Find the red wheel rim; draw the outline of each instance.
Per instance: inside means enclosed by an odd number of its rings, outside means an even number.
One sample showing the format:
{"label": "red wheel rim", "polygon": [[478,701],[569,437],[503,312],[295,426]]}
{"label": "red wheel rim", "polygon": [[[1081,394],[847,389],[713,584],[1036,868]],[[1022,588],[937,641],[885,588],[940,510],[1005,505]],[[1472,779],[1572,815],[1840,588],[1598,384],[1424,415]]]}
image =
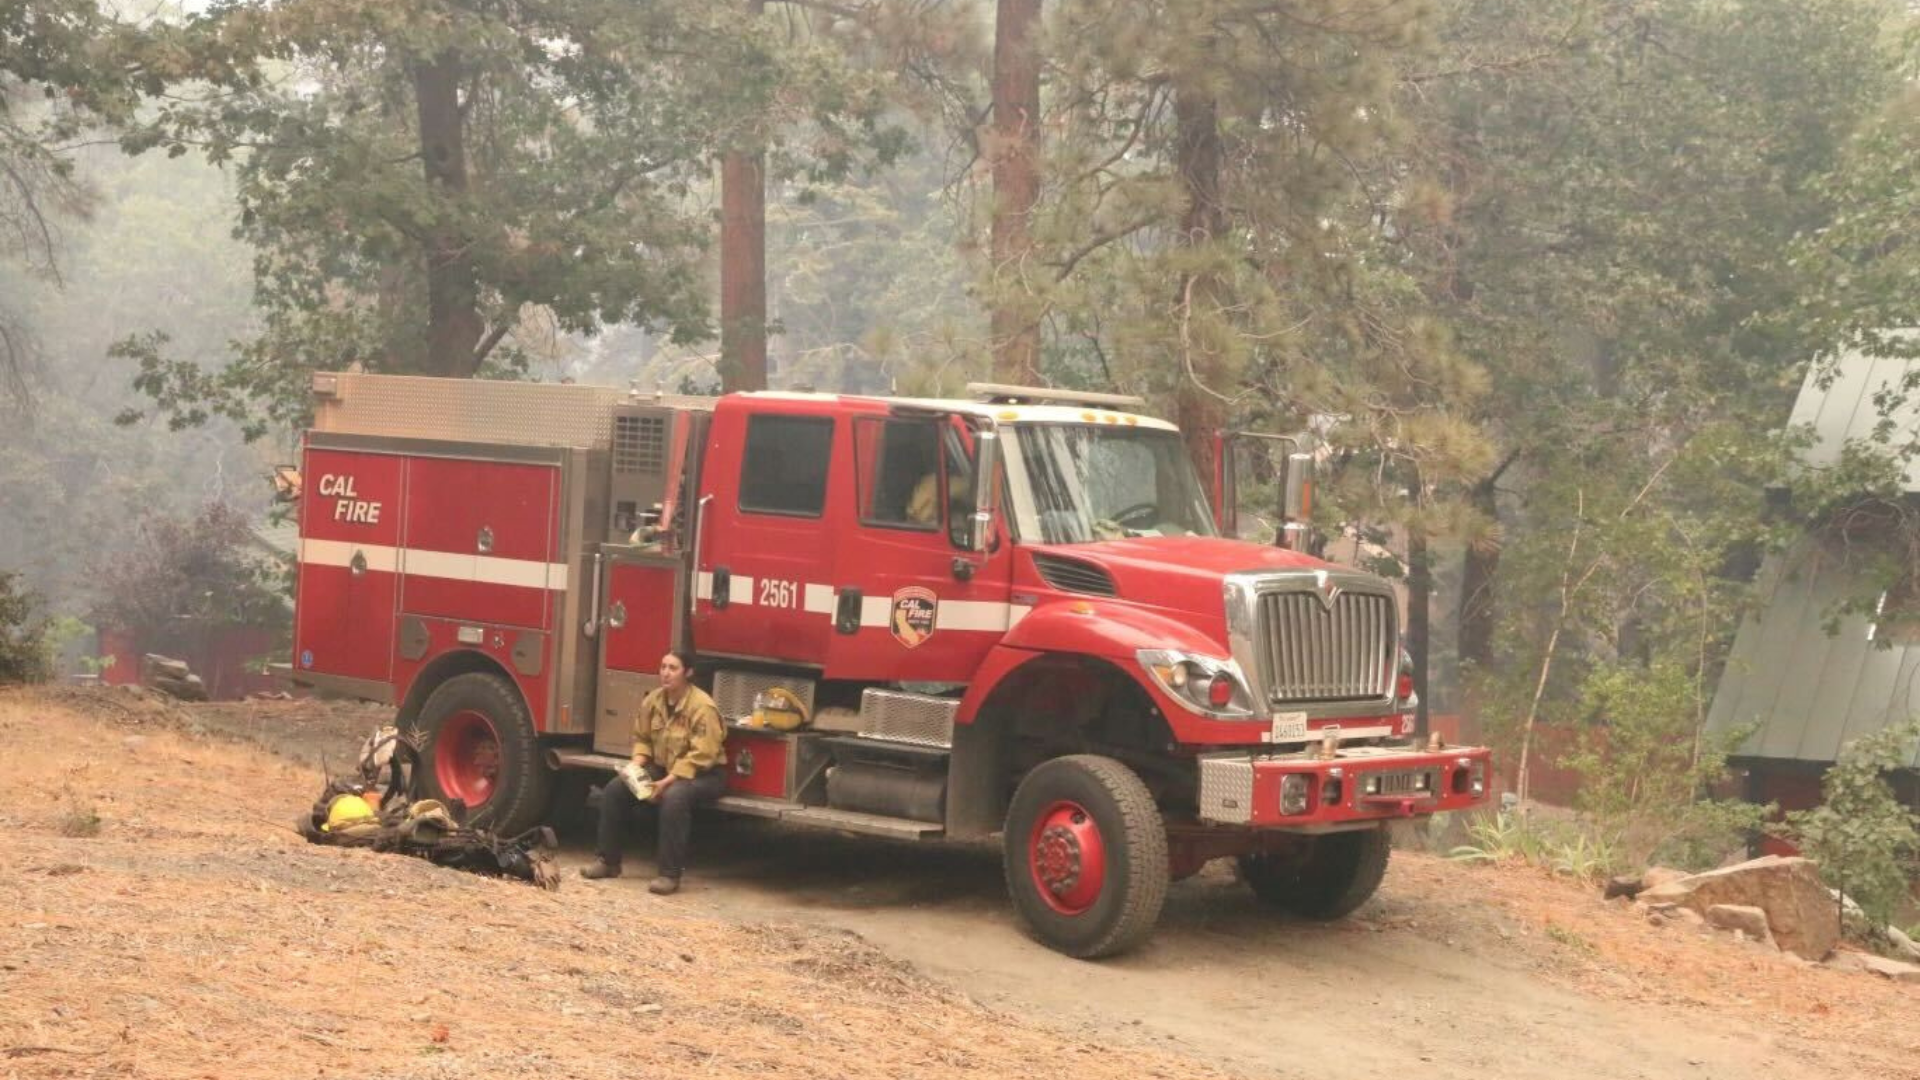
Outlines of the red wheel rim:
{"label": "red wheel rim", "polygon": [[464,710],[448,718],[441,727],[435,748],[435,773],[445,794],[464,802],[470,809],[484,805],[495,791],[500,767],[501,749],[497,734],[490,720],[483,714],[473,710]]}
{"label": "red wheel rim", "polygon": [[1063,915],[1080,915],[1093,906],[1103,890],[1107,867],[1107,857],[1101,832],[1092,815],[1079,804],[1064,800],[1053,803],[1037,818],[1029,838],[1029,867],[1037,892],[1050,907]]}

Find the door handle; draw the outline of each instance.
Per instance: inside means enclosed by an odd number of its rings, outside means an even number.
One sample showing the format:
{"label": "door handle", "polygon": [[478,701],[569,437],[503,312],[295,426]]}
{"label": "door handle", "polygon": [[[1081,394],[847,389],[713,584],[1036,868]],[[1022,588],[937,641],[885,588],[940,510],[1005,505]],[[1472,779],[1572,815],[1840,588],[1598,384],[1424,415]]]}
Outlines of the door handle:
{"label": "door handle", "polygon": [[712,581],[710,601],[713,610],[722,610],[728,607],[730,603],[730,570],[725,567],[715,567],[712,572]]}
{"label": "door handle", "polygon": [[861,624],[862,592],[857,588],[844,588],[838,594],[835,618],[835,628],[838,633],[847,635],[858,634]]}
{"label": "door handle", "polygon": [[597,551],[593,556],[592,583],[588,608],[588,616],[583,627],[583,635],[591,639],[597,635],[602,595],[602,569],[603,555]]}

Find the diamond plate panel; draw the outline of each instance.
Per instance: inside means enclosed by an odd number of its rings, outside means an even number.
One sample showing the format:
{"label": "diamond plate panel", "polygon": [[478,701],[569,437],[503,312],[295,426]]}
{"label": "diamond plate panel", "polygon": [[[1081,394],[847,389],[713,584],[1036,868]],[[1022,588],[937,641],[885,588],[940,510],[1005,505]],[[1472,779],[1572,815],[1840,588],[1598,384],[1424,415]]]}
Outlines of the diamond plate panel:
{"label": "diamond plate panel", "polygon": [[1235,755],[1199,758],[1198,814],[1201,819],[1230,824],[1246,824],[1251,820],[1254,768],[1251,758]]}
{"label": "diamond plate panel", "polygon": [[809,715],[813,714],[815,681],[797,677],[764,673],[723,670],[715,675],[713,697],[723,720],[737,721],[753,715],[755,696],[776,686],[794,693],[806,707]]}
{"label": "diamond plate panel", "polygon": [[342,372],[315,376],[315,430],[323,432],[466,442],[607,449],[612,445],[613,407],[633,400],[684,408],[711,408],[713,399],[672,395],[635,397],[617,387],[438,378]]}
{"label": "diamond plate panel", "polygon": [[951,748],[954,717],[959,705],[959,700],[912,693],[868,688],[863,691],[861,709],[861,729],[858,734],[863,737],[942,748]]}

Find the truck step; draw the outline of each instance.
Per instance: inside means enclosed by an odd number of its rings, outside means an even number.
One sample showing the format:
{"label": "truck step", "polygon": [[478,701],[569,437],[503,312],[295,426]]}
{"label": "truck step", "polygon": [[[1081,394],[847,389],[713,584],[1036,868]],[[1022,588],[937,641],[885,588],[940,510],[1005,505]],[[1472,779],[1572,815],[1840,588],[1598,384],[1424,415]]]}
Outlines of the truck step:
{"label": "truck step", "polygon": [[932,839],[941,836],[945,832],[939,824],[824,807],[807,807],[782,814],[780,820],[784,822],[870,835],[912,840]]}
{"label": "truck step", "polygon": [[717,808],[733,813],[778,820],[788,813],[805,809],[802,804],[780,800],[752,796],[726,795],[718,799],[714,804]]}
{"label": "truck step", "polygon": [[570,749],[555,749],[547,751],[548,764],[554,768],[589,768],[612,772],[631,760],[625,756]]}

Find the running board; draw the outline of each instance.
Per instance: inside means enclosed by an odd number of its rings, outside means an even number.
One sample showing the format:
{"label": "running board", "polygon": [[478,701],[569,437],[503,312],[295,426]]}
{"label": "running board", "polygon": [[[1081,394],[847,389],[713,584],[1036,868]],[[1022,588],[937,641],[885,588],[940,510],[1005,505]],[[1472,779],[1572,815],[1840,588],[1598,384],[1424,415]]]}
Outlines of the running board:
{"label": "running board", "polygon": [[943,828],[939,824],[825,807],[807,807],[782,814],[780,821],[862,834],[913,840],[937,838],[943,834]]}
{"label": "running board", "polygon": [[787,813],[805,809],[802,804],[753,796],[725,795],[715,801],[714,805],[719,809],[743,815],[779,820]]}
{"label": "running board", "polygon": [[[740,795],[726,795],[715,801],[715,807],[727,812],[809,827],[909,840],[937,839],[945,833],[939,824],[825,807],[808,806],[782,800]],[[629,760],[621,756],[570,750],[551,750],[547,756],[553,767],[586,768],[614,771]]]}
{"label": "running board", "polygon": [[557,770],[565,768],[589,768],[612,772],[626,764],[630,759],[624,756],[569,749],[549,749],[546,755],[547,764],[551,768]]}

